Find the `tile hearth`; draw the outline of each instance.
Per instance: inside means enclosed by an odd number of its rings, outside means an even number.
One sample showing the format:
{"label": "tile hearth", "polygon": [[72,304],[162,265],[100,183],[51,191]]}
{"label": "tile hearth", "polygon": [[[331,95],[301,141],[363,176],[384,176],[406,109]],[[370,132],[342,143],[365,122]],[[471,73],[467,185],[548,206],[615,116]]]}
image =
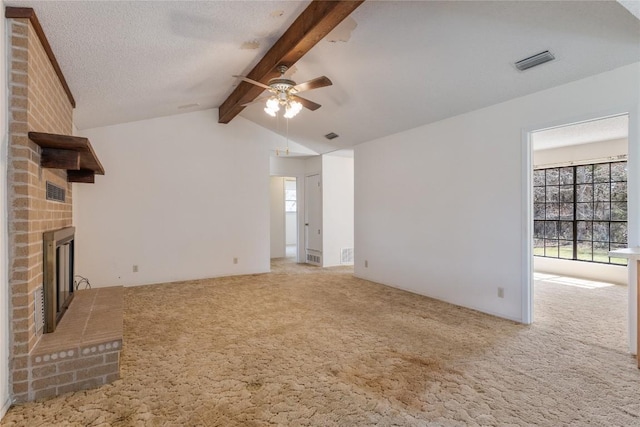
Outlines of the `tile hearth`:
{"label": "tile hearth", "polygon": [[31,368],[31,391],[33,399],[55,396],[67,392],[96,387],[113,381],[119,378],[119,355],[122,347],[123,325],[123,288],[121,286],[77,291],[69,307],[54,333],[44,334],[30,355]]}

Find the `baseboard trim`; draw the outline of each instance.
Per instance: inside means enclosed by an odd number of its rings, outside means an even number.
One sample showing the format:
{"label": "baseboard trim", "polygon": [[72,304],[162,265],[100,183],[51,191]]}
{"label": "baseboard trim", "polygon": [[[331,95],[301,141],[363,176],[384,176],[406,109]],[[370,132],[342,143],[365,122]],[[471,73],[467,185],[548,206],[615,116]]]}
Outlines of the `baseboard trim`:
{"label": "baseboard trim", "polygon": [[6,401],[5,401],[0,409],[0,421],[3,418],[11,405],[11,399],[8,397]]}
{"label": "baseboard trim", "polygon": [[465,308],[479,312],[488,315],[517,323],[524,324],[521,318],[514,317],[489,311],[470,305],[464,305],[439,297],[419,292],[414,289],[406,288],[398,285],[382,282],[366,277],[366,276],[354,274],[354,277],[360,279],[375,283],[384,286],[396,289],[425,297],[430,298],[456,306]]}

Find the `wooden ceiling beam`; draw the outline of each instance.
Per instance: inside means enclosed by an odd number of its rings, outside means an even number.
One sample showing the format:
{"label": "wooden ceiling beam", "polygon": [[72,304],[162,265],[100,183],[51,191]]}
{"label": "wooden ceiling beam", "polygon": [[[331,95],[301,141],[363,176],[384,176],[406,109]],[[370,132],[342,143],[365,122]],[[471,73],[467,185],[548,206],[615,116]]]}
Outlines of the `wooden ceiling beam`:
{"label": "wooden ceiling beam", "polygon": [[[280,75],[276,68],[279,64],[290,67],[306,54],[309,50],[321,40],[334,28],[355,10],[365,0],[345,1],[334,1],[314,0],[292,24],[246,77],[266,84],[270,78],[274,78]],[[219,123],[228,123],[245,108],[241,105],[254,101],[265,89],[246,82],[240,82],[235,89],[219,107]]]}

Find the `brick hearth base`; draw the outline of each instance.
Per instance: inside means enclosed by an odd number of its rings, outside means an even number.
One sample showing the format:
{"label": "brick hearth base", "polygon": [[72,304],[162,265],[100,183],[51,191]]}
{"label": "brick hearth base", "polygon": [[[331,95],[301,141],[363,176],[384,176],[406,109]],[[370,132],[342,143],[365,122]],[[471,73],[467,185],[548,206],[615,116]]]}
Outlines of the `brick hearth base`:
{"label": "brick hearth base", "polygon": [[111,382],[119,378],[119,357],[122,346],[123,328],[123,287],[110,287],[77,291],[69,308],[53,333],[44,334],[30,355],[29,400],[53,396],[68,392],[97,387]]}

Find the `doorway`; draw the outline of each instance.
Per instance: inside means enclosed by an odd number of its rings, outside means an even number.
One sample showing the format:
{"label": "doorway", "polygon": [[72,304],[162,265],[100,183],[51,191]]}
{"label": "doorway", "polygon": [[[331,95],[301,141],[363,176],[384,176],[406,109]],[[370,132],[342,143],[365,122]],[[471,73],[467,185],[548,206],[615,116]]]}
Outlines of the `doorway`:
{"label": "doorway", "polygon": [[271,213],[270,224],[270,258],[286,258],[293,262],[297,262],[298,234],[298,212],[297,177],[281,177],[273,176],[270,180],[270,209]]}
{"label": "doorway", "polygon": [[298,246],[298,239],[297,226],[298,222],[297,179],[294,177],[285,177],[284,180],[285,226],[285,244],[286,248],[285,253],[285,257],[297,260]]}
{"label": "doorway", "polygon": [[[598,307],[598,293],[605,295],[605,286],[586,287],[583,283],[609,283],[613,286],[626,286],[628,279],[626,260],[609,257],[608,251],[628,247],[627,216],[627,169],[629,117],[626,113],[577,123],[567,124],[529,132],[531,147],[529,212],[532,225],[530,232],[532,277],[529,296],[531,313],[541,314],[553,309],[554,300],[544,296],[555,286],[554,299],[573,298],[591,299],[594,304],[593,310],[584,312],[584,323],[595,322],[587,333],[593,333],[606,319],[594,315]],[[618,292],[621,306],[629,305],[631,291]],[[625,337],[627,330],[632,331],[636,319],[628,319],[629,328],[619,327],[619,337]],[[555,315],[562,316],[563,310],[555,310]]]}

